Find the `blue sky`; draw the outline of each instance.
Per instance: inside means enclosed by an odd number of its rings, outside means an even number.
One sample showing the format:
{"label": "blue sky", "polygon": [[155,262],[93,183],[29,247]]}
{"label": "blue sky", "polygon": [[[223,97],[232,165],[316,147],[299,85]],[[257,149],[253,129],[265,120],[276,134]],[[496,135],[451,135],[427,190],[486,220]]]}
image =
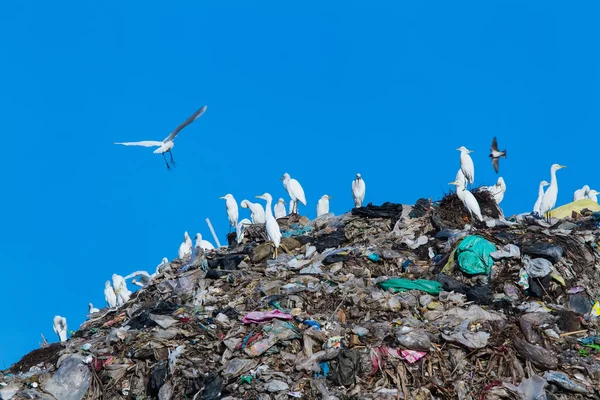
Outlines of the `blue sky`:
{"label": "blue sky", "polygon": [[[585,184],[600,189],[593,146],[600,130],[599,104],[598,7],[589,2],[565,5],[557,2],[379,2],[345,1],[305,3],[272,1],[252,2],[41,2],[23,1],[0,4],[0,26],[2,59],[0,81],[4,211],[0,232],[3,283],[0,295],[4,317],[0,338],[0,367],[8,366],[39,344],[41,332],[53,342],[52,319],[55,313],[67,317],[70,329],[76,329],[85,318],[88,302],[104,307],[103,284],[115,272],[123,275],[138,269],[153,270],[163,257],[175,258],[184,230],[212,240],[204,219],[210,217],[223,243],[228,226],[223,195],[231,192],[238,201],[269,191],[275,198],[287,197],[279,177],[287,171],[303,185],[309,205],[300,210],[314,218],[317,199],[326,193],[332,196],[331,211],[341,214],[351,208],[350,184],[356,172],[363,174],[367,187],[366,201],[411,203],[420,197],[441,197],[458,170],[460,145],[473,149],[476,185],[493,184],[497,178],[487,157],[492,137],[497,135],[500,147],[509,149],[500,171],[508,187],[502,206],[507,215],[532,209],[539,181],[549,178],[549,165],[559,163],[569,167],[559,172],[559,205],[570,200],[575,189]],[[161,140],[204,103],[208,112],[177,136],[174,155],[179,167],[168,173],[160,155],[152,154],[152,149],[115,146],[114,141]]]}

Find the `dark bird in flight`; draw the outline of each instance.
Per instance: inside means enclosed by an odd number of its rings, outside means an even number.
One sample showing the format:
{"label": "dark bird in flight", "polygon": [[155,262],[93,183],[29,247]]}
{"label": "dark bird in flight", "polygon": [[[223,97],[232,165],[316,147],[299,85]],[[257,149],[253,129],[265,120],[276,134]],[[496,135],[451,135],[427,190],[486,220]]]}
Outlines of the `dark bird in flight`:
{"label": "dark bird in flight", "polygon": [[499,158],[503,155],[506,159],[506,149],[502,151],[498,150],[497,140],[494,136],[490,150],[490,154],[489,156],[491,159],[493,167],[496,173],[500,172],[499,171]]}

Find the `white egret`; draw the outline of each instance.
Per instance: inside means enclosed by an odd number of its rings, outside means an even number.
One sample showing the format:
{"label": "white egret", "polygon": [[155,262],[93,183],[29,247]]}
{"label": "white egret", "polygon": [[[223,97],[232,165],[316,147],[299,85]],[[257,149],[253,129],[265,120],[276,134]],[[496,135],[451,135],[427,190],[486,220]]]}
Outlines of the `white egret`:
{"label": "white egret", "polygon": [[287,191],[290,197],[294,202],[294,207],[293,212],[298,214],[298,201],[302,203],[302,204],[306,206],[306,200],[304,192],[302,187],[296,179],[290,178],[290,176],[287,172],[279,179],[283,180],[283,184]]}
{"label": "white egret", "polygon": [[279,198],[278,202],[275,204],[274,209],[274,215],[276,219],[282,218],[286,216],[285,202],[283,198]]}
{"label": "white egret", "polygon": [[542,201],[544,194],[544,187],[549,185],[550,184],[546,181],[544,180],[540,182],[540,183],[538,191],[538,197],[534,206],[533,210],[533,214],[541,218],[541,214],[540,209]]}
{"label": "white egret", "polygon": [[104,295],[105,293],[105,299],[109,308],[115,308],[117,304],[117,300],[116,295],[111,284],[109,280],[107,280],[105,284]]}
{"label": "white egret", "polygon": [[132,284],[140,287],[144,287],[148,285],[152,279],[153,279],[159,274],[161,269],[165,263],[168,263],[168,259],[165,257],[162,261],[156,268],[155,272],[152,274],[150,274],[146,271],[136,271],[128,275],[123,278],[124,281],[131,278],[138,277],[140,281],[136,281],[136,279],[133,279]]}
{"label": "white egret", "polygon": [[494,137],[492,143],[490,150],[490,154],[489,156],[491,159],[493,167],[496,173],[500,172],[499,171],[499,158],[503,155],[506,159],[506,150],[500,151],[499,151],[496,137]]}
{"label": "white egret", "polygon": [[317,205],[317,217],[328,213],[329,211],[329,201],[332,197],[325,194],[318,200]]}
{"label": "white egret", "polygon": [[475,197],[471,192],[466,190],[466,181],[455,180],[454,182],[451,182],[448,184],[456,186],[456,193],[459,198],[470,213],[472,220],[474,215],[481,221],[483,221],[483,218],[481,214],[480,207]]}
{"label": "white egret", "polygon": [[178,258],[182,259],[187,256],[191,254],[192,250],[192,241],[187,231],[185,231],[184,234],[184,240],[180,246],[178,252]]}
{"label": "white egret", "polygon": [[581,200],[582,199],[586,198],[589,191],[590,191],[590,187],[588,185],[584,185],[581,189],[579,189],[574,192],[573,201]]}
{"label": "white egret", "polygon": [[499,177],[496,184],[493,186],[482,187],[482,189],[489,191],[492,195],[497,205],[498,203],[498,206],[503,199],[506,189],[506,185],[502,177]]}
{"label": "white egret", "polygon": [[265,211],[261,204],[251,202],[245,199],[240,202],[241,208],[248,208],[251,213],[251,219],[253,224],[260,224],[265,223]]}
{"label": "white egret", "polygon": [[249,219],[245,218],[240,221],[239,222],[236,227],[236,236],[237,242],[238,244],[242,243],[244,236],[245,230],[250,224],[251,226],[251,222]]}
{"label": "white egret", "polygon": [[212,243],[208,241],[203,239],[201,234],[197,233],[195,237],[196,242],[194,247],[196,248],[200,247],[205,251],[213,250],[215,248]]}
{"label": "white egret", "polygon": [[462,147],[455,149],[461,152],[460,157],[460,166],[463,173],[467,181],[472,185],[474,181],[474,166],[473,161],[469,153],[473,152],[472,150],[468,150],[465,146],[460,146]]}
{"label": "white egret", "polygon": [[265,193],[260,196],[256,196],[256,198],[260,198],[266,200],[266,204],[265,208],[266,212],[266,230],[268,238],[273,243],[274,249],[274,257],[272,258],[277,258],[278,249],[280,244],[282,235],[277,221],[273,215],[272,210],[272,197],[269,193]]}
{"label": "white egret", "polygon": [[96,313],[100,311],[99,309],[94,307],[92,303],[89,303],[88,306],[88,313],[91,314]]}
{"label": "white egret", "polygon": [[540,215],[544,216],[543,215],[547,213],[548,223],[551,219],[550,212],[554,207],[556,203],[558,192],[558,187],[556,175],[556,171],[566,167],[558,164],[553,164],[550,169],[551,175],[551,179],[550,184],[548,188],[545,192],[540,206]]}
{"label": "white egret", "polygon": [[56,315],[53,320],[53,326],[54,332],[58,335],[59,339],[61,342],[65,342],[67,339],[67,330],[68,330],[66,318],[58,315]]}
{"label": "white egret", "polygon": [[364,181],[362,178],[360,173],[357,173],[355,180],[352,181],[352,192],[355,208],[362,207],[365,195],[366,190],[366,186]]}
{"label": "white egret", "polygon": [[587,194],[587,198],[597,203],[598,202],[597,195],[600,193],[595,190],[591,189],[593,190],[589,190]]}
{"label": "white egret", "polygon": [[130,298],[132,292],[128,290],[125,279],[121,276],[115,273],[112,276],[112,281],[116,297],[117,297],[117,306],[120,306],[126,303]]}
{"label": "white egret", "polygon": [[206,110],[207,106],[205,105],[191,115],[188,119],[181,124],[166,138],[162,141],[150,141],[128,142],[114,142],[114,144],[118,144],[128,146],[159,147],[152,153],[157,154],[162,154],[168,170],[172,169],[171,168],[165,156],[165,153],[169,153],[172,167],[176,165],[172,155],[172,150],[174,146],[174,140],[176,136],[181,130],[201,116]]}
{"label": "white egret", "polygon": [[230,232],[232,227],[235,229],[237,225],[239,214],[237,202],[231,194],[227,194],[219,199],[226,199],[226,211],[228,216],[230,227]]}

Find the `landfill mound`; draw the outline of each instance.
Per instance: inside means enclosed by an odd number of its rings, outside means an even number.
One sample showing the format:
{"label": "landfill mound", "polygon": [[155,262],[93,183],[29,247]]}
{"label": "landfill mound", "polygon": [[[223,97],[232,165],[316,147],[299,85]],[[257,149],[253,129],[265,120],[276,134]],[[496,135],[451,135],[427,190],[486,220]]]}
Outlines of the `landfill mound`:
{"label": "landfill mound", "polygon": [[198,252],[185,259],[176,259],[119,309],[103,309],[92,315],[67,341],[34,350],[0,375],[0,399],[290,399],[572,399],[597,398],[600,387],[600,339],[598,318],[600,314],[599,227],[600,213],[588,213],[549,223],[529,216],[504,219],[492,199],[481,192],[479,199],[486,221],[464,229],[471,220],[454,194],[436,202],[421,198],[413,207],[390,203],[377,206],[370,204],[339,216],[328,214],[311,221],[295,214],[278,220],[283,233],[279,255],[275,260],[262,225],[249,226],[240,245],[231,233],[228,246],[208,253]]}

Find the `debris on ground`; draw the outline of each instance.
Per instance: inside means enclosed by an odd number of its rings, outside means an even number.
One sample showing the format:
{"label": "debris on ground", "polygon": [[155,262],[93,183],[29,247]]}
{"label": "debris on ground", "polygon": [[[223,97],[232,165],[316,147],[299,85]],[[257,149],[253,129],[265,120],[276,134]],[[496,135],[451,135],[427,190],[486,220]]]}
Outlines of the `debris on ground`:
{"label": "debris on ground", "polygon": [[380,206],[368,205],[339,216],[328,213],[312,221],[295,215],[279,219],[283,240],[276,260],[262,225],[249,225],[240,244],[230,235],[229,246],[176,259],[121,307],[96,312],[65,343],[55,343],[33,351],[0,374],[0,399],[287,399],[291,398],[314,399],[569,399],[598,398],[600,389],[600,238],[599,215],[589,213],[551,223],[528,216],[505,220],[488,191],[475,192],[486,220],[473,226],[457,195],[447,195],[438,203],[421,198],[415,206],[386,203]]}

